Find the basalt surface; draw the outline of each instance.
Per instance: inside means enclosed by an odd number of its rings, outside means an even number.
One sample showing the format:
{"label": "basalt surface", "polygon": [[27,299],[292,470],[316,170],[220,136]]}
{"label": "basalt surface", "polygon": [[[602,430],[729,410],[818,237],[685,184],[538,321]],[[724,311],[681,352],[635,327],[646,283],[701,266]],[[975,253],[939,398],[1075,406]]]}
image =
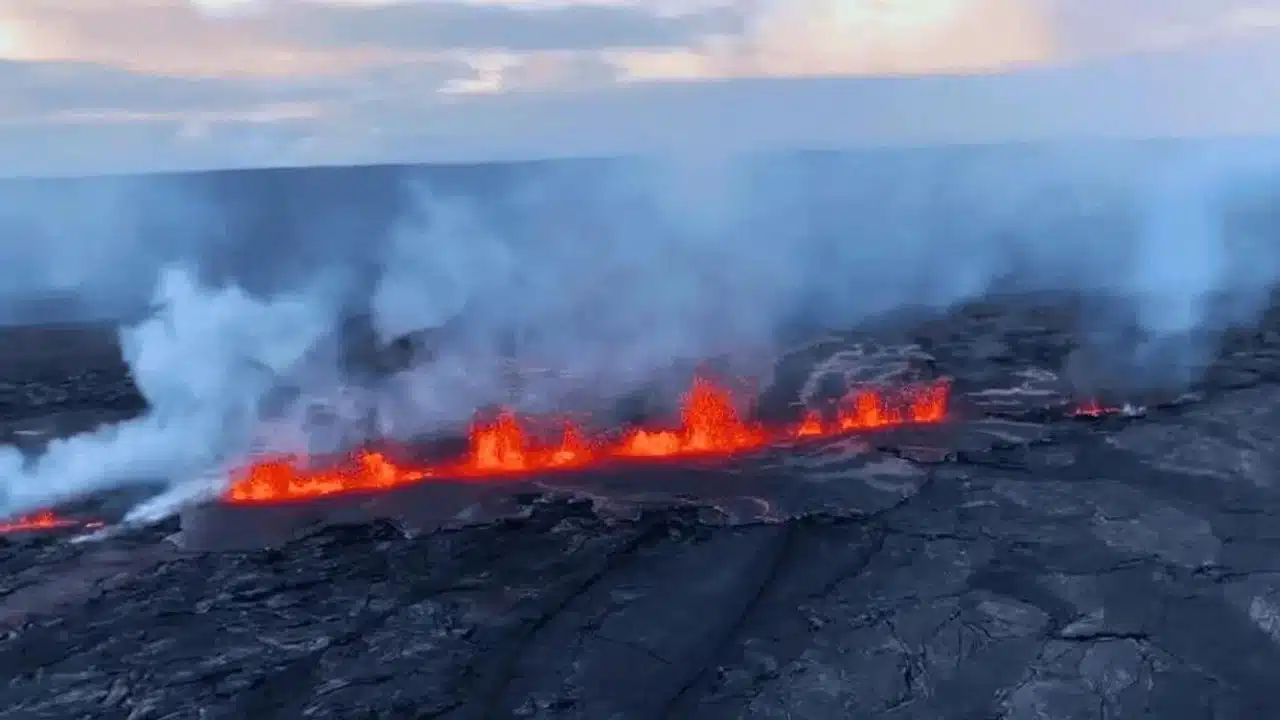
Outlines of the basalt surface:
{"label": "basalt surface", "polygon": [[[482,489],[433,515],[408,512],[412,497],[367,498],[360,510],[285,521],[278,513],[262,521],[274,535],[257,535],[244,515],[176,519],[91,542],[72,542],[68,531],[0,537],[0,718],[419,718],[674,719],[799,718],[1218,719],[1280,717],[1280,696],[1271,691],[1280,648],[1280,317],[1231,333],[1205,381],[1177,396],[1130,397],[1136,412],[1082,417],[1071,313],[1023,301],[977,305],[881,339],[841,332],[795,349],[779,362],[775,403],[821,402],[834,380],[953,378],[953,423],[782,447],[728,461],[526,481],[520,488]],[[197,530],[210,538],[237,537],[232,549],[211,550],[190,541]],[[74,512],[116,514],[125,499],[82,503]]]}

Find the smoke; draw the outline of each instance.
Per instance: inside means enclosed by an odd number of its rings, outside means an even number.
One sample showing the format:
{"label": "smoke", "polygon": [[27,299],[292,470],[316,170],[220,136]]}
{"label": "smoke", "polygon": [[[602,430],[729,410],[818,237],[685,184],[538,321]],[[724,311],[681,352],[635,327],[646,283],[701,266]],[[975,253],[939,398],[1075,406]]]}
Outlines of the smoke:
{"label": "smoke", "polygon": [[[315,203],[306,200],[316,183],[298,181],[294,225],[270,225],[244,253],[226,244],[245,208],[189,183],[178,194],[130,193],[128,202],[89,202],[66,196],[23,204],[33,230],[64,239],[25,259],[23,292],[83,290],[94,302],[120,303],[147,286],[154,315],[121,331],[124,354],[151,409],[140,419],[54,443],[38,459],[0,453],[1,515],[81,493],[158,479],[187,484],[259,450],[333,450],[371,433],[405,438],[457,428],[479,407],[499,403],[530,410],[579,409],[660,383],[673,362],[727,354],[757,371],[791,326],[849,327],[873,315],[906,307],[942,309],[998,288],[1082,292],[1109,298],[1089,319],[1094,344],[1134,383],[1147,378],[1185,382],[1197,376],[1226,323],[1254,320],[1280,276],[1280,219],[1270,210],[1279,187],[1280,143],[1224,139],[1170,143],[1079,143],[1025,147],[955,148],[760,157],[701,155],[596,163],[539,164],[517,172],[493,170],[490,181],[446,182],[442,171],[403,171],[394,194]],[[434,359],[391,374],[344,375],[334,339],[350,313],[363,310],[383,345],[415,331],[438,332]],[[117,247],[75,268],[77,243]],[[1137,324],[1137,345],[1120,342],[1120,328]],[[276,196],[236,202],[281,204]],[[522,382],[512,384],[512,365],[522,368]],[[318,420],[316,397],[329,413]]]}
{"label": "smoke", "polygon": [[217,217],[204,214],[210,207],[192,202],[181,182],[115,178],[93,182],[7,181],[0,189],[0,314],[0,324],[115,318],[141,313],[151,295],[159,268],[168,262],[217,245],[209,229],[217,227]]}
{"label": "smoke", "polygon": [[121,332],[121,346],[137,386],[151,406],[147,415],[85,434],[53,441],[41,455],[30,460],[14,449],[0,451],[0,477],[6,478],[0,512],[24,509],[91,492],[136,484],[178,482],[204,477],[212,469],[251,450],[258,424],[260,403],[282,375],[293,367],[331,330],[332,309],[324,306],[324,292],[315,290],[265,301],[253,298],[237,287],[203,288],[184,270],[174,268],[160,272],[154,300],[159,309],[154,316]]}
{"label": "smoke", "polygon": [[[1262,140],[1135,144],[1081,143],[1031,147],[938,149],[821,156],[757,157],[697,155],[544,170],[506,195],[499,207],[471,207],[419,192],[414,221],[397,227],[396,239],[374,308],[376,325],[405,331],[404,308],[415,308],[422,326],[442,325],[462,316],[467,332],[439,362],[409,370],[389,380],[386,432],[408,436],[467,418],[475,407],[496,402],[536,411],[561,407],[576,389],[597,397],[615,397],[650,387],[672,361],[729,353],[751,362],[773,351],[790,324],[847,328],[863,319],[905,307],[939,310],[998,289],[1084,293],[1107,301],[1083,319],[1090,349],[1106,361],[1109,382],[1136,390],[1187,384],[1199,376],[1226,324],[1253,322],[1280,276],[1276,218],[1261,215],[1279,185],[1280,144]],[[517,366],[555,368],[560,377],[534,377],[516,394],[505,384],[499,339],[518,337]]]}
{"label": "smoke", "polygon": [[483,223],[483,219],[470,206],[455,200],[435,199],[428,185],[414,185],[411,190],[415,200],[391,229],[385,261],[371,301],[374,328],[383,344],[419,329],[440,327],[460,313],[469,300],[482,294],[509,273],[510,252]]}

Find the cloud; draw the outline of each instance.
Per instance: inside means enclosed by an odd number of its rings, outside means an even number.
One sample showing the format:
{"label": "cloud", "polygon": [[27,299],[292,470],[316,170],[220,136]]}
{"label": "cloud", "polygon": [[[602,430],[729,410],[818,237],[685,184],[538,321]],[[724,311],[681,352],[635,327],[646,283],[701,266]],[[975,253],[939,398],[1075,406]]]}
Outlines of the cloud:
{"label": "cloud", "polygon": [[1280,0],[1126,0],[1120,3],[1109,0],[1055,0],[1046,3],[1046,10],[1064,47],[1074,57],[1082,57],[1152,51],[1164,51],[1247,40],[1251,36],[1280,26]]}
{"label": "cloud", "polygon": [[[542,110],[578,107],[576,99],[556,100],[562,92],[604,94],[595,99],[649,119],[630,132],[645,136],[671,127],[651,120],[666,108],[631,105],[653,83],[700,83],[706,97],[718,97],[716,82],[754,78],[1015,73],[1038,67],[1072,66],[1126,53],[1239,44],[1275,34],[1280,22],[1280,0],[1128,0],[694,0],[21,0],[0,7],[0,167],[26,168],[49,156],[62,167],[78,158],[106,158],[112,147],[135,154],[157,150],[196,164],[289,163],[431,145],[531,147],[545,130],[501,117],[526,111],[527,94],[546,98],[534,115],[569,137],[594,136],[581,126],[585,118],[615,115]],[[863,113],[894,115],[900,106],[867,89]],[[54,138],[42,152],[32,150],[33,138]],[[484,96],[514,96],[502,109]],[[637,93],[617,95],[616,88],[636,88]],[[948,89],[934,101],[949,104]],[[631,128],[626,118],[607,121]]]}
{"label": "cloud", "polygon": [[610,87],[622,79],[624,71],[621,63],[602,53],[573,51],[548,51],[518,54],[508,53],[492,53],[473,58],[471,65],[477,72],[471,80],[454,83],[454,88],[463,93],[493,93],[515,91],[529,92],[546,91],[585,91]]}
{"label": "cloud", "polygon": [[0,6],[0,57],[87,61],[160,74],[235,76],[290,76],[353,72],[375,65],[444,54],[486,56],[593,51],[645,78],[721,76],[957,72],[985,71],[1106,54],[1206,42],[1274,27],[1280,17],[1279,0],[1132,0],[1122,3],[1099,0],[25,0]]}
{"label": "cloud", "polygon": [[250,17],[214,18],[183,0],[121,0],[107,3],[100,0],[26,0],[0,7],[0,26],[13,39],[6,55],[11,59],[38,61],[78,61],[146,73],[171,76],[236,77],[281,77],[307,73],[340,71],[354,67],[353,58],[343,54],[311,52],[272,41]]}
{"label": "cloud", "polygon": [[238,117],[265,121],[299,116],[302,107],[355,111],[396,111],[419,105],[450,85],[472,78],[478,70],[463,57],[444,55],[379,64],[346,72],[294,77],[268,76],[257,77],[163,74],[83,61],[0,60],[0,121],[0,125],[41,119],[51,122],[78,122],[95,117],[108,121],[124,121],[130,118],[184,116],[199,122]]}
{"label": "cloud", "polygon": [[675,47],[688,45],[706,34],[736,32],[741,28],[742,16],[731,8],[718,8],[675,15],[661,15],[637,6],[620,5],[532,6],[435,1],[360,5],[326,4],[292,5],[286,10],[262,14],[269,33],[281,42],[321,48],[376,48],[382,50],[501,50],[514,52],[642,47]]}
{"label": "cloud", "polygon": [[0,57],[47,60],[80,60],[163,74],[238,76],[291,76],[352,71],[374,66],[468,51],[519,52],[675,47],[693,44],[706,34],[732,32],[741,26],[741,14],[732,8],[711,8],[673,14],[656,12],[639,5],[571,4],[567,5],[475,3],[458,0],[407,0],[400,2],[309,2],[302,0],[262,0],[195,4],[184,0],[28,0],[0,10]]}
{"label": "cloud", "polygon": [[620,61],[631,77],[643,79],[770,76],[820,76],[989,72],[1052,62],[1059,52],[1053,27],[1037,6],[1027,0],[890,0],[878,3],[843,0],[762,0],[755,2],[740,33],[707,37],[701,44],[671,52],[632,52],[623,54]]}
{"label": "cloud", "polygon": [[0,110],[0,122],[24,117],[123,111],[142,114],[192,111],[199,112],[222,111],[242,107],[269,95],[275,103],[297,101],[307,97],[306,88],[284,83],[255,84],[212,78],[179,78],[146,74],[89,63],[62,61],[41,62],[0,60],[0,96],[7,98]]}

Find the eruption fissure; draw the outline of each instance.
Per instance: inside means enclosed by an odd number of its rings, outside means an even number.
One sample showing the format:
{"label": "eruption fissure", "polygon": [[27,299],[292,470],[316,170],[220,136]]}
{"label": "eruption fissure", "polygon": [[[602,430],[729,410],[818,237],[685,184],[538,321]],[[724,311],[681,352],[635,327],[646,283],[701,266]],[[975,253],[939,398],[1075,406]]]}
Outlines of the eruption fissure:
{"label": "eruption fissure", "polygon": [[1098,419],[1117,416],[1122,417],[1132,417],[1142,415],[1144,411],[1141,407],[1128,403],[1118,406],[1105,404],[1096,399],[1089,399],[1075,406],[1070,413],[1072,417],[1084,419]]}
{"label": "eruption fissure", "polygon": [[78,520],[58,516],[53,512],[48,510],[22,516],[5,522],[0,522],[0,534],[8,534],[43,531],[79,527],[83,526],[92,527],[97,523],[85,524]]}
{"label": "eruption fissure", "polygon": [[[754,447],[778,437],[814,437],[842,430],[836,417],[806,418],[787,430],[750,426],[740,435],[644,429],[600,439],[576,426],[561,443],[528,441],[524,418],[500,417],[477,428],[466,460],[445,469],[382,467],[372,455],[336,470],[312,469],[362,436],[394,440],[441,435],[482,406],[506,400],[533,414],[553,407],[577,412],[584,387],[623,398],[665,375],[671,358],[736,357],[755,375],[754,358],[823,329],[872,330],[938,313],[960,325],[940,343],[960,342],[989,323],[962,305],[1029,294],[1082,311],[1075,331],[1101,361],[1098,381],[1117,392],[1176,391],[1195,381],[1217,351],[1216,338],[1228,325],[1246,327],[1270,308],[1280,271],[1274,204],[1280,143],[1263,137],[1098,143],[1064,137],[1043,144],[810,153],[706,151],[693,142],[673,153],[606,161],[461,168],[310,168],[279,172],[8,183],[0,191],[0,236],[32,239],[0,246],[0,322],[28,327],[67,321],[120,324],[118,350],[148,413],[52,442],[35,458],[18,447],[0,447],[0,516],[21,516],[82,496],[165,480],[182,496],[220,492],[208,480],[259,448],[277,457],[248,474],[279,477],[248,497],[288,497],[290,484],[341,489],[399,483],[414,473],[504,473]],[[563,368],[583,381],[535,380],[514,399],[508,394],[505,360],[513,353],[519,361]],[[368,315],[375,357],[347,360],[344,324],[349,314]],[[316,418],[302,399],[340,392],[356,412]],[[868,397],[854,427],[894,424],[903,412]],[[1002,364],[1006,350],[972,346]],[[1027,322],[1057,326],[1057,310]]]}
{"label": "eruption fissure", "polygon": [[581,469],[611,463],[705,456],[726,456],[758,449],[774,443],[914,424],[941,423],[947,416],[950,385],[945,380],[894,391],[864,389],[854,393],[840,404],[832,420],[810,412],[796,425],[776,428],[744,419],[730,391],[706,379],[697,379],[684,397],[678,426],[670,429],[634,428],[619,435],[591,437],[576,423],[566,422],[557,440],[540,443],[515,414],[505,410],[492,420],[471,425],[468,450],[460,460],[435,464],[410,465],[398,463],[383,453],[360,449],[344,462],[317,467],[298,456],[271,457],[254,462],[236,472],[223,498],[230,503],[266,503],[295,501],[344,493],[377,491],[433,479],[479,479],[509,477],[542,472]]}

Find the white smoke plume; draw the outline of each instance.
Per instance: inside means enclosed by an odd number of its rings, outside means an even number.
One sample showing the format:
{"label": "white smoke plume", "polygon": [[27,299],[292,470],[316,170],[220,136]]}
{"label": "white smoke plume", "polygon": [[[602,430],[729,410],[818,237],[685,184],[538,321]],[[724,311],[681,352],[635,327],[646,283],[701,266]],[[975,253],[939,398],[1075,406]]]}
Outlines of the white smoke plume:
{"label": "white smoke plume", "polygon": [[[1280,185],[1280,142],[1225,140],[1155,144],[1084,143],[1038,147],[951,148],[777,157],[699,157],[532,166],[482,186],[453,186],[430,171],[404,173],[397,198],[381,206],[351,201],[353,217],[386,214],[386,223],[321,221],[326,207],[307,205],[297,238],[275,237],[240,256],[207,230],[239,212],[212,197],[191,201],[192,237],[214,238],[173,247],[140,241],[110,205],[26,204],[34,228],[94,209],[104,224],[82,223],[84,242],[116,242],[133,252],[91,278],[151,277],[155,317],[121,331],[126,358],[151,408],[146,416],[105,430],[56,442],[38,459],[0,453],[1,515],[73,495],[155,479],[185,483],[257,449],[331,449],[366,431],[368,414],[378,416],[378,433],[403,438],[458,426],[487,403],[511,403],[535,411],[628,393],[659,376],[672,359],[767,350],[790,325],[849,327],[870,315],[907,306],[945,308],[1005,283],[1021,289],[1102,292],[1115,299],[1110,314],[1092,318],[1100,330],[1135,319],[1145,336],[1143,348],[1102,347],[1142,373],[1192,379],[1224,322],[1252,320],[1280,276],[1280,219],[1267,213]],[[445,331],[435,360],[387,377],[344,378],[327,346],[351,308],[365,308],[383,342],[422,328]],[[353,417],[321,428],[304,413],[306,396],[346,393]],[[506,373],[512,358],[523,367],[556,370],[513,395]],[[269,409],[265,400],[284,383],[300,388],[304,403]]]}
{"label": "white smoke plume", "polygon": [[153,317],[120,333],[124,354],[139,389],[150,404],[150,411],[141,417],[84,434],[53,441],[41,455],[28,461],[17,450],[0,449],[0,475],[5,481],[0,499],[0,512],[19,511],[95,491],[143,483],[181,482],[208,475],[209,470],[249,452],[258,426],[258,404],[283,373],[292,369],[331,328],[332,310],[324,307],[321,293],[309,293],[302,299],[288,296],[267,301],[251,298],[237,287],[211,288],[199,286],[187,271],[175,268],[161,271],[154,300],[159,308]]}

